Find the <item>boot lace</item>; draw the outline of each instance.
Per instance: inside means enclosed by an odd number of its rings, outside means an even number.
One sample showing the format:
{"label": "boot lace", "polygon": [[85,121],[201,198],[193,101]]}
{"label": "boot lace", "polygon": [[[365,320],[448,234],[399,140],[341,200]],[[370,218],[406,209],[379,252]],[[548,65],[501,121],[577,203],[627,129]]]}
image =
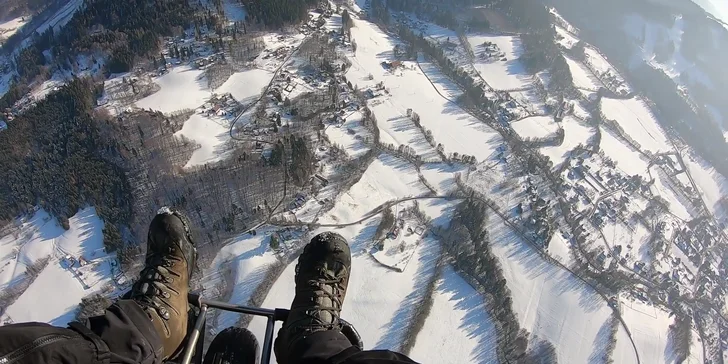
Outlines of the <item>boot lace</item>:
{"label": "boot lace", "polygon": [[[339,320],[340,313],[342,309],[342,292],[344,291],[343,282],[345,274],[334,275],[327,271],[322,269],[323,278],[320,278],[308,280],[304,292],[310,293],[312,302],[317,302],[321,298],[329,298],[333,305],[331,306],[322,306],[318,305],[306,310],[303,318],[293,322],[290,326],[299,327],[304,330],[310,332],[329,330],[342,327]],[[331,322],[325,322],[322,318],[323,312],[328,312],[332,317]],[[302,321],[308,321],[307,324],[299,326],[295,324]],[[332,287],[330,292],[324,288],[326,286]]]}
{"label": "boot lace", "polygon": [[150,255],[147,259],[146,266],[142,271],[139,278],[134,287],[134,298],[140,305],[154,309],[164,320],[169,320],[170,314],[166,307],[171,309],[176,312],[173,306],[167,301],[171,296],[168,290],[176,292],[170,285],[178,275],[168,268],[172,267],[175,261],[180,261],[181,259],[171,254],[164,254],[155,252]]}

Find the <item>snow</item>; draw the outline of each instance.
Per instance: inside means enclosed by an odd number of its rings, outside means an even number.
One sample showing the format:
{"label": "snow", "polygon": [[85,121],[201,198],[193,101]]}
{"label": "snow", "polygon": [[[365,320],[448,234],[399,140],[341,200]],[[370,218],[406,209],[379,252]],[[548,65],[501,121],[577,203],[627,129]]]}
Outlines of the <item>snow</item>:
{"label": "snow", "polygon": [[[618,339],[616,343],[614,351],[612,357],[614,363],[627,364],[637,364],[637,359],[635,355],[635,349],[630,340],[629,339],[629,335],[623,326],[620,324],[618,328],[617,335]],[[642,361],[640,362],[646,363],[646,361]],[[641,356],[640,359],[645,360],[641,358]]]}
{"label": "snow", "polygon": [[[493,88],[497,90],[512,90],[530,87],[533,80],[526,70],[524,65],[518,60],[523,51],[520,39],[516,36],[502,35],[474,34],[469,34],[467,37],[476,56],[473,65],[485,81]],[[496,44],[507,60],[501,61],[501,55],[490,60],[483,60],[480,55],[484,52],[483,44],[487,41]]]}
{"label": "snow", "polygon": [[720,199],[728,193],[728,182],[724,176],[719,173],[716,169],[696,154],[692,153],[686,156],[682,156],[688,170],[699,190],[708,207],[715,213],[720,210]]}
{"label": "snow", "polygon": [[412,221],[408,221],[405,225],[400,235],[396,239],[386,238],[382,241],[383,249],[378,251],[377,247],[373,248],[372,257],[380,263],[397,271],[402,272],[406,270],[409,266],[415,251],[422,242],[423,238],[415,233],[406,233],[407,229],[415,229],[422,226]]}
{"label": "snow", "polygon": [[597,72],[597,73],[602,74],[608,71],[614,72],[611,65],[609,63],[598,51],[588,45],[585,49],[585,54],[586,60],[590,62]]}
{"label": "snow", "polygon": [[53,27],[54,31],[57,31],[67,23],[70,21],[76,11],[83,5],[84,1],[82,0],[71,0],[47,20],[36,29],[36,32],[41,34],[45,32],[49,27]]}
{"label": "snow", "polygon": [[[390,94],[376,97],[370,104],[382,99],[388,101],[384,107],[390,107],[397,110],[388,109],[381,118],[376,114],[378,123],[383,130],[391,130],[396,127],[382,125],[386,123],[394,123],[390,118],[410,108],[420,115],[423,127],[431,130],[436,142],[444,144],[446,153],[458,152],[459,154],[474,155],[480,162],[490,157],[501,140],[500,135],[463,110],[451,101],[443,97],[428,79],[446,90],[456,89],[453,82],[427,62],[419,62],[427,71],[426,75],[417,67],[411,64],[406,68],[391,72],[382,67],[381,61],[391,60],[392,50],[397,42],[374,25],[365,21],[355,20],[355,26],[352,30],[352,35],[358,45],[356,54],[351,56],[352,65],[347,72],[347,78],[362,90],[373,87],[379,82],[383,82]],[[399,142],[405,142],[410,134],[395,135]],[[409,145],[418,150],[426,150],[424,145]],[[373,75],[373,80],[369,80],[368,74]],[[375,111],[387,110],[380,108]]]}
{"label": "snow", "polygon": [[370,103],[370,108],[376,117],[378,122],[377,125],[380,130],[380,141],[384,144],[392,144],[396,147],[400,145],[405,145],[413,148],[416,154],[422,156],[423,160],[439,159],[439,156],[435,150],[427,141],[424,135],[415,125],[411,118],[406,116],[406,110],[400,110],[391,100],[387,99],[380,102]]}
{"label": "snow", "polygon": [[[653,67],[664,71],[666,75],[670,76],[676,84],[681,85],[685,83],[681,80],[687,78],[694,82],[699,82],[710,88],[714,86],[709,75],[703,72],[696,63],[685,58],[681,51],[685,25],[685,21],[681,15],[676,16],[672,28],[668,28],[661,24],[648,20],[637,14],[628,14],[625,18],[623,27],[626,33],[631,35],[638,43],[642,59]],[[661,55],[658,60],[658,48],[664,48],[668,45],[672,52],[668,55]]]}
{"label": "snow", "polygon": [[561,125],[564,129],[564,140],[562,144],[558,146],[547,146],[540,149],[541,153],[551,159],[556,167],[566,159],[568,154],[575,149],[577,145],[581,144],[586,146],[588,141],[594,134],[594,130],[584,125],[579,121],[569,116],[567,116],[562,120]]}
{"label": "snow", "polygon": [[543,138],[554,134],[558,130],[558,126],[555,122],[552,116],[533,116],[514,122],[511,124],[514,130],[523,138]]}
{"label": "snow", "polygon": [[[371,148],[363,142],[365,138],[371,138],[369,130],[361,124],[363,116],[360,112],[355,112],[348,116],[343,124],[334,126],[330,125],[326,127],[325,132],[331,142],[345,149],[347,154],[352,158],[356,158],[364,154]],[[352,135],[347,131],[351,130],[356,134]]]}
{"label": "snow", "polygon": [[182,129],[175,133],[176,136],[182,136],[195,141],[201,147],[194,151],[190,159],[185,166],[185,168],[201,165],[222,160],[226,158],[231,150],[225,143],[230,140],[229,129],[229,120],[212,116],[210,117],[195,113],[185,122]]}
{"label": "snow", "polygon": [[[233,289],[228,303],[246,305],[255,289],[262,281],[266,271],[277,259],[272,251],[268,249],[271,230],[260,229],[255,236],[248,234],[242,234],[223,247],[218,253],[210,267],[204,273],[205,289],[212,289],[214,284],[223,279],[222,275],[225,269],[230,269],[234,280],[234,286],[227,289]],[[220,311],[216,327],[218,331],[235,324],[241,315],[232,312]]]}
{"label": "snow", "polygon": [[231,93],[234,99],[242,103],[250,102],[258,98],[261,94],[261,90],[267,86],[273,77],[273,73],[266,70],[254,68],[246,71],[234,73],[225,83],[214,91],[218,94],[222,94]]}
{"label": "snow", "polygon": [[691,220],[694,216],[698,216],[697,212],[693,210],[689,201],[677,190],[673,190],[672,185],[668,180],[668,176],[661,170],[657,166],[652,169],[652,175],[655,179],[655,183],[652,187],[655,192],[667,200],[670,206],[670,212],[676,215],[683,220]]}
{"label": "snow", "polygon": [[[180,66],[172,69],[169,73],[162,76],[154,81],[161,87],[161,90],[147,97],[136,102],[136,106],[143,109],[150,109],[160,111],[164,113],[170,113],[185,109],[194,109],[203,104],[211,95],[204,75],[204,71],[194,69],[189,66]],[[254,92],[259,92],[260,88],[256,88]]]}
{"label": "snow", "polygon": [[435,189],[439,195],[445,195],[457,189],[457,186],[455,180],[455,176],[458,174],[466,173],[468,169],[467,165],[440,163],[429,163],[421,166],[421,173],[425,178]]}
{"label": "snow", "polygon": [[490,214],[489,226],[491,246],[495,255],[501,262],[507,285],[513,296],[513,307],[523,328],[530,331],[531,335],[548,340],[554,345],[560,362],[569,363],[590,363],[590,357],[599,351],[603,338],[600,330],[607,320],[611,318],[612,312],[605,300],[573,275],[546,262],[528,245],[516,236],[515,232],[508,228],[496,214]]}
{"label": "snow", "polygon": [[557,233],[552,238],[549,245],[548,252],[550,256],[554,258],[558,261],[565,265],[570,266],[572,262],[570,243],[562,235]]}
{"label": "snow", "polygon": [[674,363],[675,359],[672,354],[672,350],[668,350],[668,341],[669,327],[673,320],[670,317],[668,312],[641,301],[623,298],[620,307],[622,316],[626,322],[638,351],[641,361],[645,363]]}
{"label": "snow", "polygon": [[626,100],[621,100],[606,98],[602,98],[601,106],[603,112],[607,119],[615,120],[624,130],[625,133],[638,142],[643,150],[648,150],[655,153],[660,152],[667,152],[672,150],[672,146],[662,129],[660,127],[656,118],[645,103],[645,102],[638,98],[634,98]]}
{"label": "snow", "polygon": [[[109,256],[105,253],[103,245],[103,223],[97,215],[94,208],[89,207],[81,210],[69,220],[70,229],[64,232],[55,219],[49,219],[47,213],[41,210],[26,223],[25,227],[32,235],[31,239],[24,242],[15,264],[28,264],[36,260],[50,255],[50,262],[33,283],[6,311],[6,316],[16,322],[38,321],[63,326],[74,319],[76,307],[85,296],[105,290],[107,285],[111,283],[112,274]],[[61,259],[69,254],[75,258],[82,257],[90,262],[87,266],[72,269],[83,274],[78,276],[61,265]],[[49,292],[58,292],[52,296],[53,304],[48,306]],[[7,246],[3,242],[3,249]]]}
{"label": "snow", "polygon": [[608,130],[600,126],[601,134],[600,149],[604,151],[605,155],[617,162],[617,167],[629,175],[633,175],[637,174],[642,175],[646,174],[649,163],[641,154],[635,152],[635,151],[625,144]]}
{"label": "snow", "polygon": [[225,0],[223,3],[225,15],[229,21],[233,22],[244,21],[246,18],[247,13],[243,5],[234,0]]}
{"label": "snow", "polygon": [[597,91],[601,87],[601,83],[586,66],[581,63],[574,60],[569,57],[565,57],[567,63],[569,67],[572,74],[574,84],[576,88],[592,91]]}
{"label": "snow", "polygon": [[449,266],[445,267],[434,294],[431,313],[417,337],[415,345],[410,353],[412,358],[421,362],[442,363],[460,363],[467,362],[490,363],[497,363],[496,343],[497,339],[495,329],[484,304],[484,297],[475,290]]}
{"label": "snow", "polygon": [[8,38],[15,34],[18,30],[30,20],[30,17],[21,16],[10,20],[5,21],[0,24],[0,36],[5,37],[3,38]]}
{"label": "snow", "polygon": [[561,38],[557,43],[561,45],[565,48],[570,49],[577,43],[579,42],[579,39],[570,34],[567,30],[562,27],[557,25],[555,28],[556,32]]}

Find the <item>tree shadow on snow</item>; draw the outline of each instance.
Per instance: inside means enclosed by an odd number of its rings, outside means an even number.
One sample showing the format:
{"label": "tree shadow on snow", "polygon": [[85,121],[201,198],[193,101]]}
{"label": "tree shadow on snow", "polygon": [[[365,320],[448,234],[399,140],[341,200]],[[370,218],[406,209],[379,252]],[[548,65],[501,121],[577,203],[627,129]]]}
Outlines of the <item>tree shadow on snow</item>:
{"label": "tree shadow on snow", "polygon": [[611,326],[612,318],[610,317],[603,323],[598,332],[593,342],[593,350],[589,358],[589,364],[604,364],[608,363],[609,355],[608,351],[608,347],[611,340]]}
{"label": "tree shadow on snow", "polygon": [[445,268],[445,273],[437,289],[443,293],[452,295],[449,300],[455,302],[454,307],[456,309],[465,311],[465,315],[462,320],[458,328],[466,332],[469,338],[474,338],[478,341],[477,349],[470,354],[469,362],[488,363],[498,363],[496,351],[497,337],[491,318],[486,309],[484,302],[484,297],[472,288],[449,266]]}
{"label": "tree shadow on snow", "polygon": [[548,293],[555,295],[561,295],[572,292],[579,292],[579,304],[588,314],[606,306],[606,302],[591,288],[570,273],[546,261],[538,252],[519,237],[501,221],[499,216],[491,212],[490,219],[491,242],[506,248],[506,256],[508,260],[517,262],[522,268],[526,274],[526,278],[532,280],[536,279],[551,280],[553,291]]}
{"label": "tree shadow on snow", "polygon": [[[404,299],[388,325],[385,333],[379,340],[373,349],[381,349],[398,350],[406,337],[412,320],[417,307],[427,299],[424,295],[430,279],[435,272],[435,264],[441,252],[441,248],[437,242],[431,239],[427,239],[422,241],[416,249],[421,251],[419,258],[419,266],[414,278],[414,288]],[[392,272],[389,274],[404,274]]]}

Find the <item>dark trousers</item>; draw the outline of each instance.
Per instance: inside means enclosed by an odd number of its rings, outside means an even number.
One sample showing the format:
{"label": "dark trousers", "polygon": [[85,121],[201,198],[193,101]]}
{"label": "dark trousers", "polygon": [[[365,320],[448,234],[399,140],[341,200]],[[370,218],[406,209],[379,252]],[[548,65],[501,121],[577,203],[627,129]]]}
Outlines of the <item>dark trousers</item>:
{"label": "dark trousers", "polygon": [[[90,318],[86,327],[75,322],[68,328],[60,328],[41,323],[27,323],[8,325],[0,327],[0,362],[11,362],[21,364],[41,363],[54,364],[157,364],[161,363],[163,348],[159,337],[146,314],[133,300],[120,300],[110,307],[104,315]],[[399,363],[415,363],[403,355],[387,351],[362,351],[352,346],[348,339],[339,331],[327,331],[312,335],[294,349],[295,355],[290,357],[300,358],[289,364],[324,363],[328,364]]]}
{"label": "dark trousers", "polygon": [[330,330],[316,333],[311,335],[298,344],[293,348],[293,352],[290,358],[296,358],[290,363],[279,363],[283,364],[358,364],[373,363],[382,364],[389,363],[393,364],[398,363],[416,363],[404,355],[386,350],[374,351],[363,351],[352,345],[348,338],[339,331]]}

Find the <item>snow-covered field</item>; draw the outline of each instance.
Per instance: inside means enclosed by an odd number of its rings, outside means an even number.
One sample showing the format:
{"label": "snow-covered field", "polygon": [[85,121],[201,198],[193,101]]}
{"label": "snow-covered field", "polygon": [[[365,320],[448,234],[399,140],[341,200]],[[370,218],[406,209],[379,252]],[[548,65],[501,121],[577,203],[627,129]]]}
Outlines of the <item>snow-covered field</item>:
{"label": "snow-covered field", "polygon": [[230,120],[223,118],[212,116],[206,116],[195,113],[185,122],[183,128],[174,135],[183,136],[191,140],[200,145],[199,149],[195,150],[185,167],[186,168],[222,160],[226,158],[230,149],[226,142],[230,140],[229,129]]}
{"label": "snow-covered field", "polygon": [[331,142],[343,148],[351,158],[356,158],[367,152],[371,148],[365,142],[365,138],[371,138],[370,132],[361,123],[363,117],[360,112],[355,112],[345,118],[344,123],[335,126],[331,125],[326,127],[325,132]]}
{"label": "snow-covered field", "polygon": [[728,182],[724,176],[720,174],[717,170],[696,154],[692,153],[687,155],[683,155],[683,159],[701,194],[706,203],[711,210],[719,215],[724,215],[719,200],[728,194]]}
{"label": "snow-covered field", "polygon": [[649,162],[645,157],[640,154],[636,153],[620,139],[611,132],[603,127],[600,127],[601,131],[601,137],[600,148],[604,151],[605,155],[612,159],[617,163],[617,167],[629,175],[633,175],[637,174],[642,175],[646,174],[648,168]]}
{"label": "snow-covered field", "polygon": [[207,81],[203,71],[194,69],[189,66],[174,67],[169,73],[154,80],[161,88],[161,90],[147,97],[136,102],[136,106],[143,109],[150,109],[160,111],[164,113],[170,113],[185,109],[195,109],[204,103],[211,95],[207,85]]}
{"label": "snow-covered field", "polygon": [[497,337],[489,316],[484,305],[484,298],[454,271],[452,267],[446,266],[436,288],[432,310],[411,352],[411,357],[422,362],[437,363],[497,363],[496,344]]}
{"label": "snow-covered field", "polygon": [[438,159],[439,157],[436,151],[427,141],[424,135],[415,125],[411,118],[406,116],[406,110],[399,110],[391,100],[377,100],[370,104],[370,108],[377,118],[380,131],[380,141],[385,144],[393,144],[394,146],[405,145],[413,148],[416,154],[422,156],[423,160],[427,160]]}
{"label": "snow-covered field", "polygon": [[533,116],[514,122],[511,124],[514,130],[523,138],[543,138],[553,134],[558,130],[558,126],[555,122],[552,116]]}
{"label": "snow-covered field", "polygon": [[[229,303],[246,304],[254,290],[263,279],[266,271],[277,259],[269,247],[269,242],[271,230],[261,228],[254,237],[247,233],[239,236],[220,250],[212,264],[204,272],[203,284],[207,290],[214,289],[214,286],[224,279],[223,274],[230,274],[234,283],[234,287],[227,287],[232,290]],[[240,315],[235,313],[221,311],[217,320],[216,330],[221,330],[236,323]]]}
{"label": "snow-covered field", "polygon": [[[5,312],[3,321],[11,320],[15,322],[38,321],[62,326],[74,319],[76,307],[84,296],[103,291],[107,294],[113,292],[111,262],[115,259],[106,254],[103,245],[103,223],[97,215],[94,208],[89,207],[81,210],[68,220],[70,228],[67,232],[60,226],[55,218],[51,218],[46,211],[41,210],[18,226],[18,239],[13,235],[4,236],[0,243],[1,268],[0,277],[3,288],[15,283],[24,276],[26,268],[41,259],[49,257],[49,263],[30,286]],[[78,264],[68,269],[63,261],[65,256],[71,256],[77,260],[82,257],[89,263],[79,268]],[[57,293],[50,296],[51,291]],[[54,303],[50,306],[49,299]]]}
{"label": "snow-covered field", "polygon": [[613,70],[611,64],[596,50],[589,46],[585,47],[585,53],[586,61],[590,62],[596,71],[600,74]]}
{"label": "snow-covered field", "polygon": [[626,299],[622,299],[620,307],[622,316],[626,322],[634,340],[642,362],[657,363],[674,363],[675,359],[672,353],[672,349],[668,348],[668,339],[669,327],[673,320],[668,313],[656,307],[637,300]]}
{"label": "snow-covered field", "polygon": [[644,102],[638,98],[634,98],[627,100],[622,100],[606,98],[602,98],[601,106],[603,112],[607,119],[615,120],[624,129],[625,133],[638,142],[643,150],[648,150],[655,153],[660,152],[667,152],[672,150],[672,146],[661,128],[656,118]]}
{"label": "snow-covered field", "polygon": [[[355,20],[355,26],[352,30],[352,37],[356,40],[358,47],[356,54],[351,57],[352,65],[347,72],[347,78],[362,90],[373,87],[381,81],[389,91],[390,96],[380,96],[368,102],[372,104],[381,101],[388,101],[397,110],[389,110],[380,117],[375,111],[380,129],[395,132],[397,116],[409,108],[420,115],[422,125],[432,131],[435,141],[444,145],[446,153],[458,152],[459,154],[474,155],[480,162],[491,156],[502,139],[497,133],[442,96],[429,80],[436,84],[442,84],[444,89],[454,89],[453,82],[444,76],[439,71],[420,62],[427,71],[427,76],[417,67],[411,65],[393,72],[382,67],[381,62],[392,59],[392,50],[397,41],[369,22],[359,20]],[[418,150],[426,151],[426,147],[419,144],[411,146]],[[404,134],[398,141],[406,143],[409,139]],[[386,122],[395,126],[383,126]]]}
{"label": "snow-covered field", "polygon": [[[533,80],[532,76],[525,70],[525,66],[520,63],[518,59],[523,52],[520,39],[516,36],[500,35],[476,34],[470,34],[467,36],[475,55],[474,66],[484,80],[493,88],[497,90],[510,90],[528,88]],[[487,52],[484,46],[485,41],[495,44],[500,51],[497,56],[491,57],[481,58],[482,52]]]}
{"label": "snow-covered field", "polygon": [[222,94],[231,93],[234,99],[242,103],[246,103],[252,101],[261,95],[262,91],[268,84],[271,80],[273,73],[258,68],[235,73],[221,86],[215,90],[215,93]]}
{"label": "snow-covered field", "polygon": [[602,85],[600,81],[580,62],[578,62],[566,56],[565,58],[572,74],[574,84],[577,88],[591,91],[595,91],[599,89]]}
{"label": "snow-covered field", "polygon": [[[517,314],[522,327],[530,331],[531,335],[550,341],[555,347],[559,361],[565,363],[589,363],[591,356],[597,354],[605,333],[600,329],[611,316],[612,310],[597,293],[569,273],[546,262],[528,245],[523,241],[495,214],[490,214],[489,230],[492,249],[501,262],[507,285],[512,292],[514,310]],[[630,362],[626,360],[621,363]]]}
{"label": "snow-covered field", "polygon": [[570,152],[580,144],[585,146],[590,138],[594,135],[594,130],[584,125],[572,117],[568,116],[562,120],[561,125],[564,129],[564,140],[562,144],[558,146],[549,146],[541,148],[541,153],[550,158],[556,167],[565,160],[569,152]]}
{"label": "snow-covered field", "polygon": [[570,49],[577,43],[578,43],[579,39],[570,34],[567,30],[560,26],[555,26],[556,34],[562,38],[558,40],[558,43],[565,48]]}
{"label": "snow-covered field", "polygon": [[30,20],[30,17],[22,17],[22,16],[0,23],[0,36],[5,37],[3,38],[8,38],[15,34],[20,28]]}

